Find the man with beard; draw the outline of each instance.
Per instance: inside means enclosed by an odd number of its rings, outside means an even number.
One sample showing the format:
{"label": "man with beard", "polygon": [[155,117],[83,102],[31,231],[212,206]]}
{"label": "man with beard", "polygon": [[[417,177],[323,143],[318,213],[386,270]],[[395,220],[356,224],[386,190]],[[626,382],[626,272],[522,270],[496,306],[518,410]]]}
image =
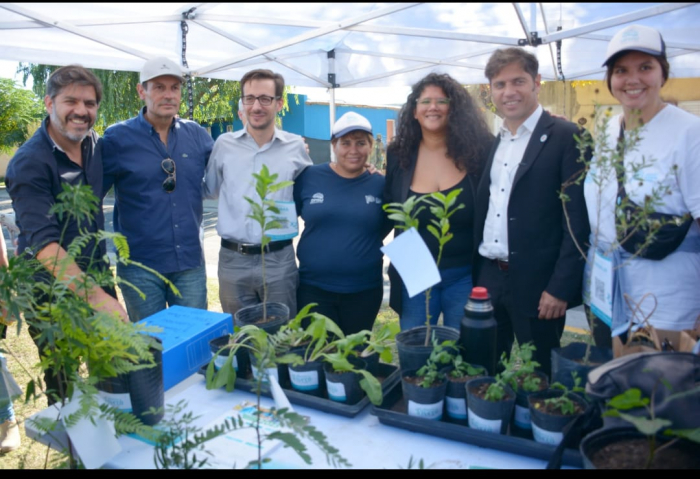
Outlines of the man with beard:
{"label": "man with beard", "polygon": [[[247,72],[240,81],[245,118],[245,129],[224,134],[217,138],[205,176],[205,196],[219,199],[217,231],[222,238],[218,269],[220,298],[223,312],[235,313],[242,308],[260,303],[263,299],[261,256],[262,233],[259,224],[247,216],[253,212],[244,196],[260,202],[252,173],[260,173],[262,166],[266,164],[271,174],[278,174],[277,182],[294,180],[306,167],[312,164],[303,140],[300,136],[275,128],[275,117],[283,108],[284,80],[282,76],[269,70],[258,69]],[[289,307],[291,316],[296,315],[296,291],[299,281],[296,260],[291,238],[297,234],[297,220],[293,199],[293,188],[282,188],[270,196],[286,214],[284,218],[293,226],[282,231],[266,231],[272,240],[266,248],[266,278],[268,289],[268,301],[284,303]]]}
{"label": "man with beard", "polygon": [[[130,258],[156,271],[160,276],[135,265],[117,264],[117,274],[145,294],[145,298],[132,288],[122,288],[123,294],[131,321],[138,321],[173,305],[207,309],[206,276],[201,227],[203,214],[202,179],[214,142],[207,131],[195,122],[178,118],[183,78],[180,66],[166,58],[156,58],[146,62],[142,69],[137,90],[145,105],[138,116],[112,126],[106,130],[102,142],[105,193],[114,185],[115,203],[113,220],[115,231],[126,236],[130,249]],[[175,295],[163,277],[174,284],[181,295]]]}
{"label": "man with beard", "polygon": [[[80,224],[72,219],[49,213],[65,184],[90,186],[95,196],[102,199],[102,164],[98,155],[94,155],[98,136],[92,129],[102,95],[102,85],[92,72],[78,65],[69,65],[58,69],[49,77],[44,102],[49,115],[32,137],[20,147],[8,165],[6,183],[16,216],[16,223],[20,230],[17,252],[40,260],[52,274],[65,278],[81,277],[88,268],[105,271],[110,265],[102,259],[107,255],[105,242],[90,241],[82,247],[80,253],[73,259],[67,255],[68,246],[84,231],[94,233],[104,228],[104,219],[101,200],[97,213],[89,222]],[[127,320],[126,312],[116,299],[115,293],[95,285],[88,292],[88,303],[97,310],[114,313],[123,320]],[[48,369],[45,375],[48,390],[58,390],[58,377]],[[41,352],[42,346],[38,329],[30,326],[29,330]],[[48,274],[37,276],[36,281],[50,281]],[[82,281],[70,283],[73,290]],[[54,402],[49,394],[49,404]]]}

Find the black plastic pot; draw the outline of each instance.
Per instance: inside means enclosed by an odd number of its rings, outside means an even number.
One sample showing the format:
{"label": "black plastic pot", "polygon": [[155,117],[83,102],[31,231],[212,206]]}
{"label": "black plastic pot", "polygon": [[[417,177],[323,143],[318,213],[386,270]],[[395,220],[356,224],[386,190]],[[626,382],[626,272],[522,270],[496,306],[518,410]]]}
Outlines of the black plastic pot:
{"label": "black plastic pot", "polygon": [[[352,405],[360,401],[365,395],[365,391],[361,388],[360,383],[361,375],[353,372],[338,372],[334,371],[332,365],[328,363],[324,363],[324,370],[327,394],[330,400]],[[365,361],[357,360],[357,363],[353,363],[354,367],[362,368],[366,367]]]}
{"label": "black plastic pot", "polygon": [[[432,343],[425,347],[426,328],[425,325],[399,332],[396,336],[396,341],[397,351],[399,358],[399,366],[403,375],[407,371],[419,369],[426,364],[429,357],[433,349]],[[434,331],[435,337],[440,344],[445,340],[459,340],[459,331],[453,328],[442,326],[431,326],[431,338]]]}
{"label": "black plastic pot", "polygon": [[[236,352],[232,364],[238,375],[242,377],[246,377],[250,369],[250,360],[247,348],[239,348]],[[231,337],[230,335],[226,335],[214,339],[209,342],[210,351],[213,358],[218,351],[229,343]],[[219,354],[215,361],[215,368],[216,370],[220,369],[228,358],[230,350],[226,349]]]}
{"label": "black plastic pot", "polygon": [[[646,437],[634,428],[630,427],[608,428],[599,429],[584,437],[580,444],[579,448],[583,461],[584,469],[596,469],[600,468],[593,462],[594,455],[607,445],[632,439],[646,439]],[[697,469],[700,462],[698,458],[698,444],[685,440],[680,440],[658,454],[673,452],[676,462],[665,462],[663,456],[658,456],[651,468],[658,467],[672,469],[684,468],[689,469]],[[657,447],[672,439],[666,436],[656,435]],[[622,467],[635,468],[642,468],[646,465],[642,462],[629,465],[622,464]],[[683,465],[679,460],[681,457],[689,462]]]}
{"label": "black plastic pot", "polygon": [[[521,389],[516,389],[516,399],[511,427],[511,434],[520,437],[532,438],[532,427],[528,397],[538,391],[529,392]],[[547,375],[539,371],[535,371],[535,375],[541,379],[542,390],[546,390],[549,384]]]}
{"label": "black plastic pot", "polygon": [[563,384],[570,389],[575,385],[572,376],[572,372],[576,372],[581,379],[580,386],[586,385],[588,372],[602,364],[607,362],[613,359],[613,354],[611,349],[591,346],[591,351],[589,357],[589,364],[582,364],[581,362],[585,356],[587,344],[579,342],[574,342],[562,348],[554,348],[551,352],[551,361],[552,383],[559,382]]}
{"label": "black plastic pot", "polygon": [[[537,400],[547,399],[561,396],[564,392],[560,390],[553,389],[532,393],[528,399],[533,437],[536,442],[543,444],[558,445],[563,440],[563,431],[566,425],[585,412],[589,404],[580,396],[574,393],[569,393],[569,397],[580,406],[582,407],[582,412],[578,414],[568,415],[550,414],[542,411],[534,407],[534,402]],[[580,437],[572,439],[571,445],[578,444]]]}
{"label": "black plastic pot", "polygon": [[445,404],[445,410],[446,420],[452,423],[466,425],[468,424],[467,416],[466,395],[466,387],[467,381],[461,381],[458,379],[453,379],[448,376],[447,381]]}
{"label": "black plastic pot", "polygon": [[288,365],[289,376],[291,387],[295,390],[318,397],[325,397],[325,380],[323,368],[323,363],[319,361],[310,361],[298,366]]}
{"label": "black plastic pot", "polygon": [[131,412],[132,409],[129,388],[128,374],[121,374],[115,377],[111,377],[100,379],[95,386],[98,390],[100,397],[111,406],[115,407],[124,412]]}
{"label": "black plastic pot", "polygon": [[[151,347],[150,351],[153,355],[156,365],[152,367],[130,372],[129,375],[129,391],[133,414],[141,420],[146,425],[152,426],[158,423],[164,417],[164,390],[163,377],[162,350]],[[159,338],[153,337],[149,337],[154,341],[162,346],[162,342]],[[147,412],[152,408],[156,408],[159,412],[155,414]]]}
{"label": "black plastic pot", "polygon": [[408,415],[425,419],[437,420],[441,420],[443,415],[444,403],[447,384],[446,380],[438,385],[426,388],[410,383],[405,378],[415,376],[417,370],[409,370],[401,373],[401,381],[404,400],[406,401]]}
{"label": "black plastic pot", "polygon": [[273,334],[277,332],[281,326],[289,321],[290,312],[288,306],[282,303],[266,302],[268,321],[262,323],[263,317],[263,303],[246,307],[241,309],[234,314],[234,325],[240,327],[251,324],[258,326],[269,334]]}
{"label": "black plastic pot", "polygon": [[[285,364],[279,364],[268,369],[268,374],[274,376],[281,387],[285,388],[289,386],[289,375],[288,366]],[[253,352],[249,350],[248,353],[250,368],[251,372],[250,377],[254,380],[257,373],[257,366],[256,368],[257,361]],[[264,378],[262,382],[266,383],[268,379]]]}
{"label": "black plastic pot", "polygon": [[509,386],[503,386],[506,394],[504,399],[500,401],[488,401],[476,395],[475,390],[480,386],[485,383],[489,384],[495,382],[495,378],[488,376],[486,377],[473,379],[467,383],[467,395],[468,417],[469,427],[479,430],[502,434],[506,434],[509,426],[515,403],[515,393]]}

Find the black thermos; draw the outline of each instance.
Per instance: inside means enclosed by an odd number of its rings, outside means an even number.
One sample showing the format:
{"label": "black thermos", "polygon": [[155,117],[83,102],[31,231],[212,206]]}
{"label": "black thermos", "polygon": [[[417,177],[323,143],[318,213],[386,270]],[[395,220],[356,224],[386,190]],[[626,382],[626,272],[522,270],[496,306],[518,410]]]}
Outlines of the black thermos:
{"label": "black thermos", "polygon": [[474,287],[464,309],[465,313],[461,322],[460,333],[460,341],[463,348],[462,356],[465,361],[474,365],[480,365],[486,368],[489,375],[495,375],[497,362],[497,324],[494,316],[493,309],[488,292],[485,287]]}

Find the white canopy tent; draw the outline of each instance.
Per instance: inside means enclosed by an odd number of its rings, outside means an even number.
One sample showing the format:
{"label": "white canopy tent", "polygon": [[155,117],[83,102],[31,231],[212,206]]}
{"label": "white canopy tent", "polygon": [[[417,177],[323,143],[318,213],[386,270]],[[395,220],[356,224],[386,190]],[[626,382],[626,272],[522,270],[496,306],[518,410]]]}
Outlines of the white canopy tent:
{"label": "white canopy tent", "polygon": [[539,58],[543,80],[602,79],[604,71],[601,67],[608,39],[625,24],[638,23],[658,28],[665,38],[673,77],[700,77],[700,4],[692,3],[385,3],[79,3],[0,3],[0,59],[59,65],[78,63],[91,68],[139,71],[145,59],[164,55],[184,65],[191,75],[236,80],[252,68],[268,68],[283,74],[288,85],[328,87],[332,106],[336,88],[412,85],[431,70],[448,73],[463,83],[484,83],[484,65],[495,48],[519,45],[532,48]]}

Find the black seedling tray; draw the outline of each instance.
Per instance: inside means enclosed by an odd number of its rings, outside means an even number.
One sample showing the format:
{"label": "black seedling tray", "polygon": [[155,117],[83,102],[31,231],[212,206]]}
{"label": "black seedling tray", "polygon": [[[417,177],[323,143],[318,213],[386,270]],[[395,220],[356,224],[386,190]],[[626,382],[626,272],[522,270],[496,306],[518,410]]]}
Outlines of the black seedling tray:
{"label": "black seedling tray", "polygon": [[[548,461],[556,449],[555,446],[538,443],[534,440],[518,437],[493,433],[470,428],[468,426],[410,416],[407,413],[406,403],[403,398],[400,379],[389,391],[385,392],[383,402],[380,406],[373,406],[371,412],[384,424],[400,428],[479,446]],[[562,458],[562,465],[583,468],[583,462],[579,450],[565,449]]]}
{"label": "black seedling tray", "polygon": [[[361,400],[354,404],[346,404],[293,390],[288,380],[280,383],[290,403],[346,417],[354,417],[370,404],[369,398],[365,395]],[[384,396],[400,382],[399,372],[397,367],[389,364],[379,363],[377,378],[381,383]],[[251,371],[244,378],[238,376],[234,384],[235,389],[255,393],[256,384]],[[261,388],[263,397],[272,397],[268,383],[263,383]],[[206,375],[207,364],[200,369],[201,374]]]}

